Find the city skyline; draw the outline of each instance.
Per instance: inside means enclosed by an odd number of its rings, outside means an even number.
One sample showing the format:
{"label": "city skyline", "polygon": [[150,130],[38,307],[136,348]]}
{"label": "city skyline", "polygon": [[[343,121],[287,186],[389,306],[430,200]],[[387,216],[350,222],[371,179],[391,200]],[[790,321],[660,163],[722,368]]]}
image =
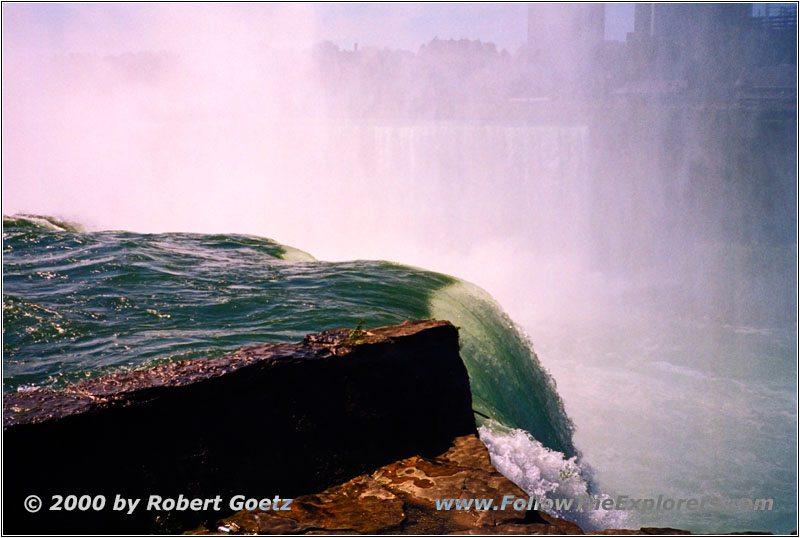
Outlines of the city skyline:
{"label": "city skyline", "polygon": [[[526,44],[528,28],[526,4],[349,4],[345,3],[280,5],[248,4],[223,5],[219,4],[186,5],[168,4],[53,4],[4,4],[3,12],[4,53],[15,52],[52,54],[63,53],[117,54],[136,51],[167,49],[177,41],[170,31],[184,17],[238,17],[244,14],[255,25],[264,25],[263,44],[303,48],[322,41],[329,41],[342,48],[351,48],[357,43],[361,46],[415,51],[433,38],[481,40],[513,53]],[[633,4],[607,4],[605,40],[623,41],[633,27]],[[280,23],[288,18],[294,31],[301,22],[302,32],[289,31],[289,25]]]}

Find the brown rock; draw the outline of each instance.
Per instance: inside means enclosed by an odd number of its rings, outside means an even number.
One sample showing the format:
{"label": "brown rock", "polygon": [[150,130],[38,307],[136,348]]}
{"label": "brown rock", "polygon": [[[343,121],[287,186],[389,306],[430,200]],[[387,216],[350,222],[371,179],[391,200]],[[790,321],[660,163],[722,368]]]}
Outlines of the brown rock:
{"label": "brown rock", "polygon": [[223,525],[242,533],[299,534],[322,530],[330,532],[373,534],[399,526],[405,518],[402,501],[384,488],[366,474],[339,485],[328,489],[318,495],[304,495],[293,500],[290,511],[242,511],[229,518],[225,518]]}
{"label": "brown rock", "polygon": [[534,510],[436,510],[435,499],[493,499],[493,505],[500,506],[505,495],[528,498],[525,493],[493,468],[486,448],[474,434],[456,438],[448,451],[434,458],[415,456],[381,467],[370,475],[363,475],[315,495],[305,495],[294,499],[290,512],[241,511],[218,524],[239,533],[280,534],[333,534],[337,533],[378,534],[584,534],[578,525]]}

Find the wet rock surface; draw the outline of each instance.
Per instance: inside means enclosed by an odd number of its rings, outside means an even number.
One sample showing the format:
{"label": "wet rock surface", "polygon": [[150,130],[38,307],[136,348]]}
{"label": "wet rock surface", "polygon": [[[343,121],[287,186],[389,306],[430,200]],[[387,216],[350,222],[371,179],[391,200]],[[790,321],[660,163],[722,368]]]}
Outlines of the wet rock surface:
{"label": "wet rock surface", "polygon": [[[125,534],[160,531],[181,531],[224,516],[231,496],[289,498],[342,483],[387,464],[414,456],[434,457],[446,451],[454,438],[475,432],[467,372],[459,356],[457,328],[445,321],[416,321],[378,329],[329,331],[309,336],[299,344],[270,344],[248,347],[222,358],[185,361],[83,381],[61,391],[35,390],[4,395],[4,533],[64,534],[81,533]],[[210,512],[148,512],[141,507],[132,515],[111,511],[110,504],[116,494],[147,500],[148,496],[208,498],[220,495],[224,509]],[[46,509],[54,495],[104,495],[109,506],[98,512],[53,512]],[[23,500],[34,493],[44,500],[45,509],[33,515],[23,509]],[[365,482],[347,486],[364,493],[383,486]],[[369,530],[352,513],[352,532]],[[375,503],[390,502],[376,497]]]}
{"label": "wet rock surface", "polygon": [[[213,530],[223,529],[242,534],[508,534],[584,534],[576,524],[533,510],[443,510],[436,510],[435,499],[492,498],[494,504],[500,506],[505,495],[528,498],[524,492],[494,469],[490,462],[488,451],[475,434],[457,437],[449,450],[433,458],[416,456],[400,460],[314,495],[303,495],[294,500],[290,511],[241,511],[218,522]],[[210,532],[205,529],[196,529],[196,533]]]}

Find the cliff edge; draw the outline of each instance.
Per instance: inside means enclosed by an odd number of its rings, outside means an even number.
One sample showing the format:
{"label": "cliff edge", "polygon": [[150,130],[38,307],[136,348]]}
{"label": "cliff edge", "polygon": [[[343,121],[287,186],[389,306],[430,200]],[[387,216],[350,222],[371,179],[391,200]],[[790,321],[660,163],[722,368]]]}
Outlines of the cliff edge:
{"label": "cliff edge", "polygon": [[[228,514],[227,501],[234,496],[291,498],[343,482],[387,464],[416,455],[433,457],[447,450],[454,438],[475,432],[467,372],[459,356],[457,328],[445,321],[410,321],[399,325],[368,330],[334,330],[310,335],[298,344],[269,344],[247,347],[225,357],[179,362],[82,381],[58,391],[40,389],[4,395],[4,467],[6,488],[4,494],[4,533],[129,533],[183,530]],[[148,497],[154,493],[164,498],[223,498],[221,510],[145,510]],[[106,504],[101,510],[50,510],[53,495],[103,496]],[[143,500],[132,514],[113,510],[115,496]],[[34,514],[22,508],[29,495],[37,495],[45,506]]]}

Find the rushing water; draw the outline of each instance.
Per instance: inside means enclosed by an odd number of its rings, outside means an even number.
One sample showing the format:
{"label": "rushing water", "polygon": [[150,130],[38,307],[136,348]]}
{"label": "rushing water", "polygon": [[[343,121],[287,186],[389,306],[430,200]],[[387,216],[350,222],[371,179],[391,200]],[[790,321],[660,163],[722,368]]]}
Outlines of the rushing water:
{"label": "rushing water", "polygon": [[549,447],[574,456],[570,426],[550,378],[541,367],[527,340],[487,294],[473,285],[445,275],[381,261],[322,262],[305,253],[263,238],[233,235],[168,234],[145,235],[126,232],[83,233],[70,224],[39,217],[4,218],[4,388],[9,391],[30,384],[60,387],[83,376],[166,361],[218,355],[261,341],[298,341],[307,333],[331,328],[354,327],[362,320],[369,327],[398,323],[407,319],[436,318],[450,320],[461,328],[463,353],[471,375],[476,410],[510,426],[525,428]]}
{"label": "rushing water", "polygon": [[594,472],[593,481],[600,490],[634,498],[711,499],[774,498],[774,510],[640,511],[630,513],[633,526],[671,526],[705,532],[728,532],[732,529],[790,532],[795,524],[797,484],[794,478],[797,458],[796,446],[791,438],[797,431],[796,334],[793,330],[732,325],[715,321],[663,317],[659,318],[596,320],[573,324],[569,333],[560,324],[539,322],[537,351],[544,357],[559,385],[559,392],[566,402],[566,409],[576,425],[575,445],[585,448]]}
{"label": "rushing water", "polygon": [[[773,511],[707,511],[597,512],[564,514],[588,529],[669,525],[699,532],[758,530],[791,532],[796,516],[796,248],[792,157],[784,123],[725,116],[701,121],[688,113],[577,125],[488,124],[460,122],[295,124],[279,130],[281,136],[221,148],[233,162],[262,164],[271,171],[268,178],[236,179],[207,191],[192,190],[194,177],[170,184],[168,197],[142,183],[117,215],[86,207],[77,210],[98,228],[207,230],[222,217],[226,228],[272,235],[327,259],[386,258],[434,269],[440,273],[382,261],[319,262],[306,253],[254,235],[90,231],[50,217],[4,216],[4,390],[22,390],[31,385],[58,387],[84,377],[167,361],[218,355],[258,341],[297,341],[306,333],[323,329],[390,324],[413,318],[448,319],[460,327],[462,354],[470,374],[475,409],[492,420],[482,421],[480,432],[497,468],[531,494],[691,498],[774,498]],[[212,146],[214,131],[198,124],[196,137]],[[444,273],[460,276],[487,288],[502,307],[481,288]],[[750,147],[760,147],[759,159],[750,159]],[[159,139],[158,125],[146,127]]]}

